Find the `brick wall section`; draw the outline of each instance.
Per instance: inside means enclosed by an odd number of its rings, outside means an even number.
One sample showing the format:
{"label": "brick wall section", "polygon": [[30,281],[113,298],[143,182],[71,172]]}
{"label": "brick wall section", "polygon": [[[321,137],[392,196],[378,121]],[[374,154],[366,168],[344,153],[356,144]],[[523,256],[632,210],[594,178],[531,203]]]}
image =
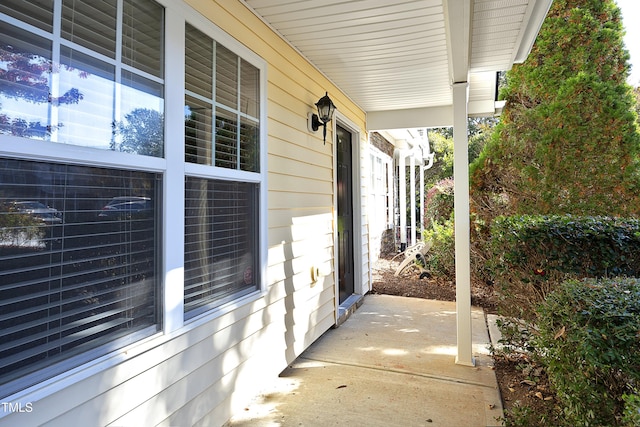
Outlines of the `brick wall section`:
{"label": "brick wall section", "polygon": [[373,146],[377,148],[384,153],[393,159],[394,146],[387,140],[381,135],[377,132],[372,132],[370,135],[370,140]]}

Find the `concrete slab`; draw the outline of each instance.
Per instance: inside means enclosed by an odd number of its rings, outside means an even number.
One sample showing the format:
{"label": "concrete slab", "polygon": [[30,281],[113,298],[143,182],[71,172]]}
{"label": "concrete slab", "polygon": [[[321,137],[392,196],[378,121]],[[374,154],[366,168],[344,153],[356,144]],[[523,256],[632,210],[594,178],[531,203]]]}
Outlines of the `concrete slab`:
{"label": "concrete slab", "polygon": [[475,367],[455,365],[456,329],[455,303],[381,295],[368,295],[359,309],[341,326],[326,333],[282,373],[271,389],[265,390],[242,414],[237,414],[227,426],[323,426],[327,425],[374,426],[501,426],[502,409],[500,396],[488,349],[489,337],[482,309],[472,309],[472,320]]}

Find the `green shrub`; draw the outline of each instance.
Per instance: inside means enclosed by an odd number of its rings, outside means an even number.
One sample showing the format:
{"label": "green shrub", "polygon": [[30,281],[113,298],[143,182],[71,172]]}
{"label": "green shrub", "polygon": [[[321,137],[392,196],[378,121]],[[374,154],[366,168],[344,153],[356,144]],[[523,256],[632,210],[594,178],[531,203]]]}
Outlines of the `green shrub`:
{"label": "green shrub", "polygon": [[565,280],[573,278],[628,276],[640,277],[640,220],[600,217],[546,216],[526,215],[497,218],[492,224],[490,234],[488,267],[496,284],[503,314],[528,319],[535,319],[535,307],[542,302],[547,294],[555,289]]}
{"label": "green shrub", "polygon": [[625,408],[623,418],[623,426],[629,427],[640,426],[640,395],[636,389],[634,392],[630,394],[623,395],[623,399],[625,404]]}
{"label": "green shrub", "polygon": [[549,295],[539,308],[538,332],[533,339],[540,361],[544,366],[563,410],[567,425],[594,426],[619,426],[638,419],[638,398],[634,390],[640,383],[640,280],[628,279],[601,279],[569,280]]}
{"label": "green shrub", "polygon": [[425,230],[423,234],[425,241],[430,241],[432,245],[426,257],[427,269],[434,275],[445,277],[455,277],[455,256],[454,221],[450,219],[441,224],[438,222],[433,223],[430,229]]}
{"label": "green shrub", "polygon": [[453,193],[453,178],[447,178],[439,181],[429,190],[426,196],[425,213],[425,230],[423,234],[424,241],[429,241],[433,244],[426,257],[427,269],[434,275],[454,277],[455,273],[455,267],[454,263],[455,255],[454,230],[453,212],[454,208],[453,203],[454,198]]}
{"label": "green shrub", "polygon": [[425,197],[425,228],[429,228],[433,226],[434,223],[443,223],[451,218],[454,209],[453,178],[448,178],[440,181],[430,188]]}

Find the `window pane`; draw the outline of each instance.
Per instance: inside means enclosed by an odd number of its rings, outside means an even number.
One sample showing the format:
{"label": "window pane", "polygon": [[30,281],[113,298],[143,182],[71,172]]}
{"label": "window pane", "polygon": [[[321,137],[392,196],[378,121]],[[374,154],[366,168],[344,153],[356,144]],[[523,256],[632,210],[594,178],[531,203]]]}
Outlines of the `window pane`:
{"label": "window pane", "polygon": [[220,44],[216,44],[216,102],[220,103],[234,109],[238,108],[237,104],[238,88],[237,90],[238,78],[238,56]]}
{"label": "window pane", "polygon": [[3,396],[67,370],[70,366],[59,367],[56,363],[73,357],[78,365],[94,357],[84,352],[109,343],[120,346],[115,340],[126,336],[128,345],[136,332],[145,335],[156,332],[158,321],[158,248],[162,183],[159,174],[7,159],[0,159],[0,383]]}
{"label": "window pane", "polygon": [[240,169],[242,170],[254,172],[259,172],[259,129],[256,122],[242,118],[241,120],[240,141]]}
{"label": "window pane", "polygon": [[115,70],[113,66],[63,46],[61,52],[61,58],[59,95],[55,100],[59,110],[57,131],[58,135],[57,142],[103,149],[109,149],[112,136],[112,128],[114,113],[114,104]]}
{"label": "window pane", "polygon": [[0,13],[4,13],[19,20],[35,26],[48,32],[53,32],[53,0],[32,0],[28,1],[16,1],[10,2],[4,1],[0,3]]}
{"label": "window pane", "polygon": [[239,296],[259,289],[258,246],[258,185],[250,183],[234,182],[187,177],[186,182],[185,243],[185,310],[189,317]]}
{"label": "window pane", "polygon": [[215,160],[215,166],[234,169],[237,169],[237,161],[238,157],[237,140],[238,124],[236,115],[220,108],[219,107],[216,111]]}
{"label": "window pane", "polygon": [[116,46],[116,22],[117,0],[90,1],[63,0],[62,17],[62,37],[70,41],[78,44],[111,58],[115,58]]}
{"label": "window pane", "polygon": [[158,157],[162,157],[164,150],[164,110],[163,85],[149,80],[129,72],[123,71],[121,90],[122,94],[122,120],[116,123],[114,146],[117,150],[137,154]]}
{"label": "window pane", "polygon": [[163,35],[164,19],[164,10],[159,4],[149,0],[124,0],[122,47],[122,62],[127,64],[157,77],[163,77],[163,47],[164,39]]}
{"label": "window pane", "polygon": [[0,134],[47,140],[50,138],[49,115],[49,103],[51,68],[51,42],[4,23],[0,27],[0,54],[2,61],[0,68]]}
{"label": "window pane", "polygon": [[241,62],[241,90],[240,111],[257,119],[259,115],[259,70],[247,62],[243,60]]}
{"label": "window pane", "polygon": [[185,118],[185,161],[193,163],[212,165],[212,108],[210,104],[188,96],[186,97]]}
{"label": "window pane", "polygon": [[202,96],[209,99],[213,98],[213,40],[198,30],[187,24],[186,27],[186,40],[185,47],[186,51],[185,64],[185,76],[186,90]]}

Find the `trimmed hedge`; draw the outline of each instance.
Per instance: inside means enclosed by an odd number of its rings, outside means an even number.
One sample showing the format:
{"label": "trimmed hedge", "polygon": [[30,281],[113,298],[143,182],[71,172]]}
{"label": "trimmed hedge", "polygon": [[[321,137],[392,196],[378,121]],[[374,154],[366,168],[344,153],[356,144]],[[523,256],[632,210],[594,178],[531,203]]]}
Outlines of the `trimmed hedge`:
{"label": "trimmed hedge", "polygon": [[500,217],[493,221],[491,229],[489,267],[497,287],[501,302],[500,306],[504,314],[529,319],[535,318],[535,306],[544,300],[546,295],[567,279],[592,277],[596,278],[622,276],[640,277],[640,219],[597,217],[551,216],[526,215],[522,216]]}
{"label": "trimmed hedge", "polygon": [[549,294],[539,308],[538,331],[533,340],[539,357],[557,394],[567,426],[618,426],[631,425],[640,419],[640,399],[636,391],[640,383],[640,282],[637,278],[598,279],[572,280],[565,282],[555,291]]}

